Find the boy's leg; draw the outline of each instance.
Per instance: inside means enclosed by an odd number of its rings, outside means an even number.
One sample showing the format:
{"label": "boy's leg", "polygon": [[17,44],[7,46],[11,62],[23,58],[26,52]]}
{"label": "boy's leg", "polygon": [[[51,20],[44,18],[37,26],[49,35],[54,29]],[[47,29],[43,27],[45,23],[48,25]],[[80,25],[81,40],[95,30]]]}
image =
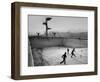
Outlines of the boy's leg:
{"label": "boy's leg", "polygon": [[66,64],[66,60],[64,60],[64,64]]}
{"label": "boy's leg", "polygon": [[64,62],[62,61],[59,63],[62,64]]}
{"label": "boy's leg", "polygon": [[76,57],[75,53],[74,56]]}
{"label": "boy's leg", "polygon": [[73,56],[74,55],[71,55],[71,59]]}

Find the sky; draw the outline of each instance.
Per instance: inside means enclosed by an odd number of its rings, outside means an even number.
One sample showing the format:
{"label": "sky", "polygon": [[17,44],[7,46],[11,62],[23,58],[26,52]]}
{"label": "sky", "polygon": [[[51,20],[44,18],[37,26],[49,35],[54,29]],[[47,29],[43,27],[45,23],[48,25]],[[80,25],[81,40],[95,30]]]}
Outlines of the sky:
{"label": "sky", "polygon": [[43,22],[45,22],[45,18],[49,17],[53,18],[49,21],[48,22],[48,27],[53,29],[48,30],[50,31],[48,32],[75,32],[73,33],[77,32],[75,33],[82,32],[87,32],[88,30],[88,18],[86,17],[75,17],[61,16],[50,16],[40,15],[42,16],[34,15],[29,15],[28,18],[28,34],[31,35],[36,35],[36,33],[44,34],[45,32],[45,30],[46,28],[44,24],[43,26]]}

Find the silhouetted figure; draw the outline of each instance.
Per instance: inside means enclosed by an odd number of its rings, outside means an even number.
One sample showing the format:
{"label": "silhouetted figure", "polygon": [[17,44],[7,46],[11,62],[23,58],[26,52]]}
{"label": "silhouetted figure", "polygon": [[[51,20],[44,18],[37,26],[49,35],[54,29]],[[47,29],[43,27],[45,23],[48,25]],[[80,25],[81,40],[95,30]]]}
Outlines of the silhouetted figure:
{"label": "silhouetted figure", "polygon": [[38,38],[40,35],[40,33],[37,33]]}
{"label": "silhouetted figure", "polygon": [[66,64],[66,59],[67,55],[66,57],[66,52],[62,55],[63,61],[60,62],[61,65],[63,63]]}
{"label": "silhouetted figure", "polygon": [[54,38],[56,35],[56,33],[54,31],[53,34]]}
{"label": "silhouetted figure", "polygon": [[74,55],[75,49],[74,47],[71,53],[71,59],[73,56],[76,57],[75,53]]}
{"label": "silhouetted figure", "polygon": [[67,51],[69,55],[69,48],[67,48]]}

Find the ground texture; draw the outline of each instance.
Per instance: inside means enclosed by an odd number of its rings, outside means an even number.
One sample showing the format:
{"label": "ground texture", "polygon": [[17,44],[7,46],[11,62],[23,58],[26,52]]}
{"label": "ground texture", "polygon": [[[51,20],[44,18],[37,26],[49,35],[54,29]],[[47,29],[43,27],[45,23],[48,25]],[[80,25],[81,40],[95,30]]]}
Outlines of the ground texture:
{"label": "ground texture", "polygon": [[71,53],[73,48],[69,48],[69,53],[67,52],[67,48],[65,47],[49,47],[47,48],[43,48],[39,49],[38,47],[38,49],[36,48],[32,49],[33,58],[34,64],[34,66],[52,66],[59,65],[63,65],[65,64],[64,63],[60,64],[60,63],[63,59],[62,56],[66,51],[67,53],[66,64],[64,65],[73,65],[82,64],[87,64],[88,63],[88,59],[87,48],[75,48],[75,52],[74,52],[76,56],[75,58],[74,55],[71,59]]}

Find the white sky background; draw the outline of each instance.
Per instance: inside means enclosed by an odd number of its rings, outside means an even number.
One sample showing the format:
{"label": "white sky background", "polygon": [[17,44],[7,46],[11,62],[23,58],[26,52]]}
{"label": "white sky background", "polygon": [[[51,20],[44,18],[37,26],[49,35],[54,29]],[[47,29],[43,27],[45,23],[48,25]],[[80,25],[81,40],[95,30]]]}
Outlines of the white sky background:
{"label": "white sky background", "polygon": [[45,27],[46,29],[45,25],[41,24],[44,22],[45,22],[45,18],[47,17],[51,17],[52,18],[49,22],[48,20],[48,27],[51,28],[49,32],[51,31],[56,32],[87,32],[88,30],[88,18],[86,17],[74,17],[60,16],[47,16],[43,15],[45,16],[41,15],[42,16],[35,15],[37,16],[33,15],[29,15],[28,18],[28,31],[29,35],[33,35],[37,33],[44,34],[45,32]]}

